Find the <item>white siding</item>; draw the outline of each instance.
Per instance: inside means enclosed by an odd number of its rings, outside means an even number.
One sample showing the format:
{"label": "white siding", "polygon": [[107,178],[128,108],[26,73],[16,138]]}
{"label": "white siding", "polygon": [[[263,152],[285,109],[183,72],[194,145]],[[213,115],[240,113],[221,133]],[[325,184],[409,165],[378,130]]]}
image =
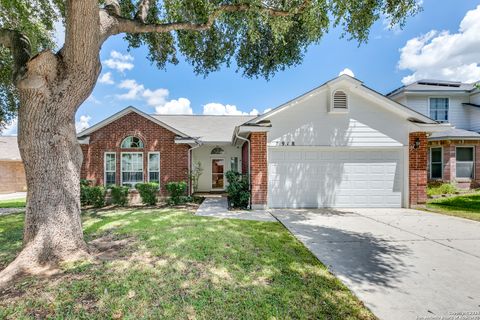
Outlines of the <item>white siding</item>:
{"label": "white siding", "polygon": [[[238,163],[239,171],[241,171],[241,149],[231,145],[218,145],[223,148],[225,152],[223,155],[211,155],[211,151],[216,145],[202,145],[201,147],[197,148],[192,151],[193,155],[193,162],[194,164],[200,161],[204,170],[202,174],[199,179],[199,192],[208,192],[212,190],[211,186],[212,184],[212,159],[216,159],[221,158],[225,159],[225,163],[224,172],[231,170],[230,161],[231,157],[238,157]],[[225,185],[226,187],[226,179],[224,179]]]}
{"label": "white siding", "polygon": [[[468,107],[470,110],[470,130],[478,132],[480,132],[480,108],[476,107]],[[470,103],[480,105],[480,93],[476,93],[470,97]]]}
{"label": "white siding", "polygon": [[440,94],[433,94],[425,95],[427,94],[417,95],[411,94],[407,96],[407,100],[406,105],[410,108],[427,116],[430,116],[429,111],[429,97],[444,97],[449,98],[449,123],[457,128],[461,129],[470,130],[470,108],[463,106],[462,103],[466,103],[470,101],[467,95],[463,96],[456,96]]}
{"label": "white siding", "polygon": [[272,128],[268,135],[269,146],[281,146],[282,142],[291,144],[292,140],[298,146],[348,146],[357,147],[400,146],[408,144],[408,133],[409,123],[386,108],[371,102],[358,94],[347,90],[349,104],[347,113],[328,113],[330,91],[328,88],[313,96],[301,101],[290,107],[269,117],[272,123]]}

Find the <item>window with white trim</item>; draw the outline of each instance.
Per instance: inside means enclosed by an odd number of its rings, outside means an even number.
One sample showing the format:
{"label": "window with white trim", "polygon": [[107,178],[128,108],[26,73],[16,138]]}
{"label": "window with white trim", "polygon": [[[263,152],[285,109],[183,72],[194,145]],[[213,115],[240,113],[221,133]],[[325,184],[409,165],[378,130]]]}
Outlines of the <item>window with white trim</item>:
{"label": "window with white trim", "polygon": [[128,136],[123,140],[121,144],[121,148],[143,148],[144,146],[142,140],[137,137],[133,136]]}
{"label": "window with white trim", "polygon": [[149,152],[148,155],[148,180],[149,182],[153,182],[160,183],[160,154],[157,152]]}
{"label": "window with white trim", "polygon": [[430,98],[429,101],[430,118],[437,121],[442,122],[448,122],[449,100],[448,98]]}
{"label": "window with white trim", "polygon": [[114,185],[116,184],[116,153],[112,152],[105,152],[104,162],[105,180],[104,179],[105,186]]}
{"label": "window with white trim", "polygon": [[474,147],[456,147],[456,177],[459,178],[474,179]]}
{"label": "window with white trim", "polygon": [[430,175],[431,179],[441,179],[442,177],[443,166],[442,159],[442,148],[440,147],[430,148]]}
{"label": "window with white trim", "polygon": [[131,152],[123,152],[121,155],[122,159],[121,160],[121,169],[122,185],[130,188],[134,188],[137,183],[143,183],[143,153]]}
{"label": "window with white trim", "polygon": [[336,90],[333,94],[332,105],[332,110],[334,111],[347,112],[348,110],[348,99],[347,95],[344,91],[340,90]]}

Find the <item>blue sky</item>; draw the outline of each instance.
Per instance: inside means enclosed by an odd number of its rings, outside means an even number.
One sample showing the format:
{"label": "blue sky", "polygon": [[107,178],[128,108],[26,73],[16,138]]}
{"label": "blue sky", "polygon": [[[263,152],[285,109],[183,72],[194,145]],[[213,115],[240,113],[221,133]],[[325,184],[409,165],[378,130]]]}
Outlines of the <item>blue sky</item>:
{"label": "blue sky", "polygon": [[[233,68],[210,74],[207,78],[195,75],[191,66],[182,60],[176,66],[168,65],[166,70],[159,70],[146,59],[146,50],[142,48],[127,52],[127,47],[121,36],[108,39],[101,51],[103,66],[102,74],[91,96],[79,109],[76,117],[78,128],[84,128],[95,123],[131,104],[148,113],[222,113],[233,114],[241,112],[263,112],[267,109],[275,107],[335,77],[346,68],[352,70],[355,76],[368,86],[382,93],[386,93],[402,85],[402,81],[410,82],[420,78],[439,78],[464,81],[480,81],[480,1],[462,0],[422,0],[424,11],[409,19],[403,30],[389,29],[386,21],[379,20],[371,30],[369,42],[359,47],[357,42],[340,38],[340,30],[334,29],[324,37],[319,45],[311,45],[302,64],[278,73],[270,80],[245,78]],[[15,133],[13,125],[9,133]]]}

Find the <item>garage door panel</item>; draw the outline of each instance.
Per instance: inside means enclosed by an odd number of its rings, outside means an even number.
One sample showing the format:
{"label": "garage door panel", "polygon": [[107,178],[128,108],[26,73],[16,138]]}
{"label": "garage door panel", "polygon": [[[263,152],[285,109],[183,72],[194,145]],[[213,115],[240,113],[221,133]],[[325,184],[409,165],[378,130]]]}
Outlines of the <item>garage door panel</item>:
{"label": "garage door panel", "polygon": [[300,151],[281,150],[269,148],[269,206],[276,207],[400,207],[402,200],[403,174],[403,149],[387,150],[378,148],[369,150],[331,149]]}

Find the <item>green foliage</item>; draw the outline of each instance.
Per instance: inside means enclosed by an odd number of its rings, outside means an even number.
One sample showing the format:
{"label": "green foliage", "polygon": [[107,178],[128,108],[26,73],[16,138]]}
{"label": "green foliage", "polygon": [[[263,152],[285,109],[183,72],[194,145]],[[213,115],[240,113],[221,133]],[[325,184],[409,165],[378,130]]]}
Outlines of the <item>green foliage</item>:
{"label": "green foliage", "polygon": [[[176,55],[183,55],[186,61],[191,64],[197,74],[206,75],[225,66],[236,65],[237,69],[247,77],[263,76],[268,79],[275,73],[300,63],[308,46],[319,42],[332,26],[339,26],[344,31],[342,35],[362,43],[367,41],[372,24],[381,18],[393,25],[403,26],[407,17],[416,14],[420,8],[417,0],[379,0],[369,1],[347,0],[287,0],[244,0],[240,2],[236,0],[173,0],[157,1],[151,0],[146,19],[145,24],[189,23],[193,25],[206,24],[212,16],[216,17],[208,30],[174,30],[169,32],[126,34],[124,38],[130,48],[139,48],[143,46],[147,48],[147,58],[160,69],[164,69],[168,64],[176,64],[180,61]],[[40,0],[22,1],[0,0],[0,28],[10,28],[21,32],[29,38],[32,45],[32,56],[45,48],[54,48],[53,37],[55,21],[65,21],[65,0]],[[9,51],[0,47],[0,124],[11,121],[15,115],[18,104],[17,94],[11,80],[13,62]],[[140,1],[135,0],[119,0],[121,15],[134,20]],[[234,10],[218,11],[223,6],[243,6],[242,10]],[[100,0],[99,7],[103,6],[106,1]],[[83,17],[77,16],[75,21],[80,22]],[[278,14],[270,14],[274,10]]]}
{"label": "green foliage", "polygon": [[14,199],[0,200],[0,208],[24,208],[26,205],[26,199],[24,198],[20,198],[18,199]]}
{"label": "green foliage", "polygon": [[82,179],[80,185],[80,200],[82,206],[86,206],[91,205],[98,208],[105,206],[105,189],[101,186],[93,186],[91,181]]}
{"label": "green foliage", "polygon": [[135,188],[137,189],[141,197],[143,203],[147,205],[155,205],[157,202],[157,197],[159,189],[159,184],[157,183],[150,182],[148,183],[144,183],[136,184]]}
{"label": "green foliage", "polygon": [[113,185],[109,187],[111,191],[111,198],[112,204],[118,205],[121,206],[126,206],[128,203],[128,197],[129,191],[128,187]]}
{"label": "green foliage", "polygon": [[190,174],[190,180],[192,184],[193,193],[198,191],[198,187],[199,179],[202,174],[204,170],[202,167],[201,162],[199,161],[193,165],[193,168]]}
{"label": "green foliage", "polygon": [[429,196],[438,195],[453,194],[457,193],[457,189],[454,184],[448,183],[430,183],[427,188],[427,195]]}
{"label": "green foliage", "polygon": [[185,194],[187,186],[187,183],[184,181],[181,181],[177,182],[169,182],[166,184],[166,188],[170,196],[168,203],[172,205],[176,205],[187,202],[186,201]]}
{"label": "green foliage", "polygon": [[239,173],[235,171],[228,171],[226,174],[226,178],[228,182],[228,186],[226,190],[228,194],[229,203],[231,207],[236,208],[240,208],[244,209],[248,208],[249,204],[250,195],[248,177]]}

